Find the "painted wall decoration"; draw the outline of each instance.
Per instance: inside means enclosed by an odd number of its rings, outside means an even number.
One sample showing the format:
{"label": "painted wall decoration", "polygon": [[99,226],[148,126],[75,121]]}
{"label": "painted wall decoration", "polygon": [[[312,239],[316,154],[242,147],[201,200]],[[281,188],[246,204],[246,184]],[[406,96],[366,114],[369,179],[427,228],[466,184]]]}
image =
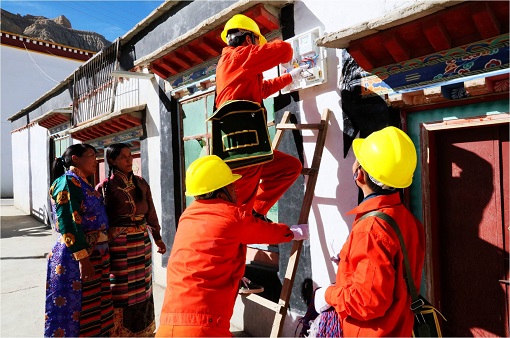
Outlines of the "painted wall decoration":
{"label": "painted wall decoration", "polygon": [[104,148],[113,143],[123,143],[134,140],[140,140],[143,136],[143,129],[139,127],[134,128],[125,132],[92,142],[87,142],[96,148]]}
{"label": "painted wall decoration", "polygon": [[382,95],[393,92],[430,85],[464,77],[501,69],[509,68],[509,35],[505,34],[494,38],[474,43],[442,52],[375,69],[361,78],[362,86],[362,95]]}

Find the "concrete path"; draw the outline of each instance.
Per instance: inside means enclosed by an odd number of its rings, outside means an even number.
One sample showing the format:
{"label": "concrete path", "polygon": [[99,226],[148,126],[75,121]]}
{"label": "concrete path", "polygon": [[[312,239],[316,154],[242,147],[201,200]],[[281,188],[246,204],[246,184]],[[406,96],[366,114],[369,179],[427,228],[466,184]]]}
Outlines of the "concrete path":
{"label": "concrete path", "polygon": [[[0,244],[0,286],[1,290],[0,337],[44,337],[44,322],[46,263],[45,255],[50,251],[58,236],[54,231],[33,217],[2,201],[0,208],[1,235]],[[164,288],[159,285],[154,285],[154,292],[156,315],[156,323],[159,324],[159,317],[164,295]]]}

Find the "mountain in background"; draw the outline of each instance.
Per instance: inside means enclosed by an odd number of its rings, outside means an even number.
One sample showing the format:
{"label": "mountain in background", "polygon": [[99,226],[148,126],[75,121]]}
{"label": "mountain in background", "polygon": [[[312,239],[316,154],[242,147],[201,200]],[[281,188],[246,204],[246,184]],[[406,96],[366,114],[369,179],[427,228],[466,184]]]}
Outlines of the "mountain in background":
{"label": "mountain in background", "polygon": [[66,17],[62,15],[54,19],[49,19],[45,17],[29,15],[22,16],[18,14],[14,14],[0,8],[0,27],[3,32],[8,32],[46,41],[48,41],[64,45],[89,51],[97,52],[111,44],[103,35],[93,32],[77,30],[73,29],[70,21]]}

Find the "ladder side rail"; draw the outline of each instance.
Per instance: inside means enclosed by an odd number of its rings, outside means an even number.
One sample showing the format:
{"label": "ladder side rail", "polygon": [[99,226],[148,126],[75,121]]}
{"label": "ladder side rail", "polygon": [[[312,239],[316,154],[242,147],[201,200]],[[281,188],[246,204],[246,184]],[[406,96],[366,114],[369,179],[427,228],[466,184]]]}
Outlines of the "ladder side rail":
{"label": "ladder side rail", "polygon": [[[279,302],[278,303],[281,307],[281,311],[276,313],[271,332],[270,337],[278,337],[283,327],[284,321],[287,311],[288,304],[290,297],[302,247],[302,241],[294,241],[289,259]],[[299,219],[298,224],[307,223],[318,175],[318,170],[322,157],[329,121],[330,109],[325,109],[321,117],[322,128],[320,129],[312,161],[311,169],[318,169],[308,177],[305,194]]]}

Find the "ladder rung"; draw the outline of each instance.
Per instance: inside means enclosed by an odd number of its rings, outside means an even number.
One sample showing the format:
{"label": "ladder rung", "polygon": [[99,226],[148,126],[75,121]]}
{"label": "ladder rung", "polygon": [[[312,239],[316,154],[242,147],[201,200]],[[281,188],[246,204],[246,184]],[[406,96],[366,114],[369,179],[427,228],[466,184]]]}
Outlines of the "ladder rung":
{"label": "ladder rung", "polygon": [[286,129],[295,130],[310,129],[314,129],[319,130],[323,128],[323,124],[319,123],[320,124],[292,124],[288,123],[282,124],[281,123],[276,125],[276,129]]}
{"label": "ladder rung", "polygon": [[303,168],[302,170],[302,174],[304,175],[308,175],[317,174],[318,170],[317,168]]}
{"label": "ladder rung", "polygon": [[273,311],[277,313],[281,313],[282,306],[279,304],[262,297],[256,294],[250,294],[246,296],[246,298]]}

